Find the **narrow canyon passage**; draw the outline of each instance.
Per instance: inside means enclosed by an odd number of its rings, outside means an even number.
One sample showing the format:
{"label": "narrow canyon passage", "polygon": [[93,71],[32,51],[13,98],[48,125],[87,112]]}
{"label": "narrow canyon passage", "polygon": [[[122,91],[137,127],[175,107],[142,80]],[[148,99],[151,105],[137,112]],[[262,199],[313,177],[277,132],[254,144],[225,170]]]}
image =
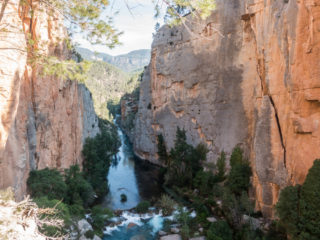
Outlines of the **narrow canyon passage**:
{"label": "narrow canyon passage", "polygon": [[[109,185],[109,193],[105,198],[102,206],[114,210],[129,210],[135,207],[143,200],[150,200],[153,198],[158,199],[161,192],[157,177],[159,168],[143,161],[135,157],[130,143],[127,137],[122,131],[120,127],[116,124],[121,142],[121,146],[118,153],[114,158],[107,177]],[[124,240],[134,238],[149,240],[157,239],[156,233],[162,228],[164,219],[159,214],[154,214],[139,216],[139,215],[124,211],[119,218],[115,217],[113,220],[117,222],[123,222],[117,227],[106,227],[104,240]],[[127,197],[127,201],[121,201],[121,195],[123,194]]]}

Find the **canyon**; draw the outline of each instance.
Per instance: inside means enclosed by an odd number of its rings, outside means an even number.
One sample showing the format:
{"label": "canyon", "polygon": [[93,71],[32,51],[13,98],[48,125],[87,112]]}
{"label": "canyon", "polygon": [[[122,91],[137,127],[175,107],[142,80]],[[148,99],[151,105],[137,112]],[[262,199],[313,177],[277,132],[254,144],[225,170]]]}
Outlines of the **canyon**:
{"label": "canyon", "polygon": [[[264,0],[217,0],[217,8],[207,20],[196,20],[187,15],[185,24],[173,27],[163,26],[154,37],[151,54],[151,62],[145,69],[140,87],[139,101],[129,96],[121,102],[122,122],[131,117],[126,131],[133,144],[135,154],[143,159],[160,164],[157,152],[157,136],[162,133],[168,151],[173,147],[177,126],[186,130],[188,143],[195,145],[204,142],[209,150],[207,161],[214,164],[223,150],[229,158],[234,147],[241,146],[253,170],[251,197],[256,200],[256,209],[261,210],[266,217],[274,217],[274,207],[278,200],[280,190],[289,185],[302,184],[315,159],[320,157],[319,141],[320,99],[320,0]],[[26,182],[30,170],[48,167],[62,169],[82,162],[81,150],[85,139],[99,134],[98,119],[94,110],[91,94],[84,85],[77,82],[41,74],[41,69],[32,63],[34,50],[46,56],[54,56],[60,59],[70,59],[70,52],[64,40],[67,36],[62,16],[50,14],[38,1],[33,1],[30,9],[17,0],[10,0],[0,18],[0,44],[1,48],[0,67],[0,189],[13,186],[17,200],[21,200],[26,193]]]}
{"label": "canyon", "polygon": [[[205,143],[209,150],[207,162],[215,162],[222,150],[229,156],[235,146],[241,147],[249,160],[253,171],[251,196],[256,200],[256,209],[261,210],[266,217],[274,217],[274,207],[278,199],[280,190],[289,185],[302,184],[314,160],[320,157],[319,138],[320,80],[320,2],[316,0],[287,0],[281,1],[265,0],[218,0],[216,10],[207,20],[197,21],[188,16],[184,25],[172,27],[163,26],[156,35],[152,45],[151,62],[145,70],[140,89],[140,100],[134,107],[135,123],[129,134],[134,146],[135,153],[141,158],[160,164],[157,152],[157,135],[162,133],[168,150],[173,147],[177,127],[186,129],[188,143],[195,145],[201,142]],[[132,103],[122,102],[122,119],[126,119],[126,114],[131,113]]]}
{"label": "canyon", "polygon": [[37,1],[29,2],[25,4],[18,0],[10,0],[6,7],[1,21],[0,42],[1,49],[0,66],[0,189],[6,188],[10,186],[14,188],[16,199],[21,200],[26,193],[26,182],[30,170],[41,169],[46,167],[62,169],[67,168],[72,165],[82,163],[82,147],[86,137],[93,137],[100,131],[98,125],[98,118],[95,113],[91,94],[84,85],[75,81],[65,80],[52,76],[44,76],[41,72],[41,68],[32,63],[34,57],[32,53],[36,51],[43,56],[54,56],[62,60],[70,58],[70,52],[65,41],[67,33],[63,24],[63,17],[53,14]]}

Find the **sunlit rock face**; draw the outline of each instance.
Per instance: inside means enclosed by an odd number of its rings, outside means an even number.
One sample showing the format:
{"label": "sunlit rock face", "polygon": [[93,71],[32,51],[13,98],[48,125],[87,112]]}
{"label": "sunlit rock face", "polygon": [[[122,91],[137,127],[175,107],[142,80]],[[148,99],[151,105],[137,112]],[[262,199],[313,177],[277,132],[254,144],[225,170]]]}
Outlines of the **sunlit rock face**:
{"label": "sunlit rock face", "polygon": [[21,5],[19,0],[10,0],[5,10],[4,17],[1,22],[0,45],[0,170],[0,188],[14,187],[17,199],[21,199],[26,192],[26,180],[31,169],[41,169],[47,167],[67,168],[71,165],[82,162],[81,152],[83,143],[86,137],[93,137],[99,132],[97,116],[95,114],[90,93],[83,85],[70,81],[64,81],[55,77],[46,77],[42,75],[39,67],[28,64],[33,59],[27,50],[27,43],[31,43],[29,39],[35,40],[33,46],[41,55],[54,55],[61,59],[66,59],[70,53],[63,42],[66,33],[62,25],[63,21],[60,16],[51,16],[38,1],[33,1],[34,17],[29,14],[28,4]]}
{"label": "sunlit rock face", "polygon": [[320,35],[320,3],[315,0],[264,1],[252,0],[219,0],[215,11],[210,18],[202,22],[188,21],[187,25],[173,28],[163,27],[155,37],[152,48],[152,59],[142,81],[139,105],[136,121],[134,145],[135,151],[139,156],[158,163],[156,134],[163,133],[168,149],[173,147],[177,125],[186,130],[188,141],[194,145],[203,142],[209,147],[208,161],[215,162],[219,153],[224,150],[229,156],[235,146],[241,146],[250,160],[253,171],[253,189],[252,194],[256,200],[257,208],[262,210],[265,216],[273,217],[273,209],[281,189],[290,184],[302,183],[314,160],[320,157]]}

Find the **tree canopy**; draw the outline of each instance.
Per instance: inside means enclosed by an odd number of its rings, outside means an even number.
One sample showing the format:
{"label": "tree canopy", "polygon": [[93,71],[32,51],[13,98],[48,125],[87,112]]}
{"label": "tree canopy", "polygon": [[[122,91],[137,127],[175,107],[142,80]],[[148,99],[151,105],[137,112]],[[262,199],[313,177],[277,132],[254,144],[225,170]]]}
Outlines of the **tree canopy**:
{"label": "tree canopy", "polygon": [[[161,3],[163,3],[167,6],[167,10],[165,18],[165,22],[169,24],[178,24],[183,23],[186,19],[182,18],[186,15],[190,13],[193,17],[203,19],[207,18],[216,7],[215,0],[196,0],[198,1],[192,0],[162,0]],[[158,16],[160,7],[159,6],[159,1],[156,1],[156,16]]]}

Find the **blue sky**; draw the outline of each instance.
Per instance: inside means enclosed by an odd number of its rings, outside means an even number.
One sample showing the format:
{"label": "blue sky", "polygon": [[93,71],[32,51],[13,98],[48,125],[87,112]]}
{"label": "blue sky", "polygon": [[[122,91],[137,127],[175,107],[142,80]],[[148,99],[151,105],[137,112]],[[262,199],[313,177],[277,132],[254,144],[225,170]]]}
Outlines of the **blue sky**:
{"label": "blue sky", "polygon": [[[123,44],[113,49],[109,49],[103,46],[93,46],[89,44],[86,40],[82,39],[80,35],[76,36],[75,41],[79,43],[81,47],[85,47],[98,52],[104,52],[109,54],[114,55],[124,54],[134,50],[141,49],[150,49],[152,41],[152,35],[155,31],[154,29],[156,22],[163,19],[154,19],[154,13],[155,15],[154,6],[151,0],[110,0],[110,6],[107,12],[108,15],[112,15],[116,12],[119,11],[118,15],[114,16],[114,24],[117,29],[125,33],[120,37],[120,40]],[[130,6],[131,14],[127,7],[126,3]]]}

